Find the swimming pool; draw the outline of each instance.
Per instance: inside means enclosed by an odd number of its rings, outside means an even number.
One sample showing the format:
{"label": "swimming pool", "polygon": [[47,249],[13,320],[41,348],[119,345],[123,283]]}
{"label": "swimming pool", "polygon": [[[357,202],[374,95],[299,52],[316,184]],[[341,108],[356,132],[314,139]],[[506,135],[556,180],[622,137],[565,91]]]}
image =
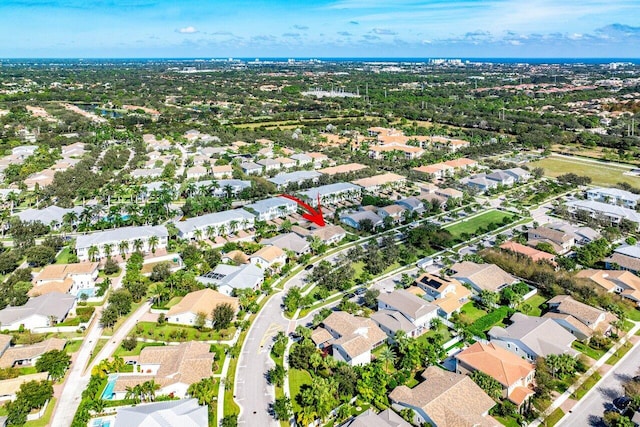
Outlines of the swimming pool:
{"label": "swimming pool", "polygon": [[102,394],[101,398],[104,400],[112,400],[114,396],[113,389],[114,391],[116,381],[119,375],[115,374],[110,374],[108,377],[108,381],[106,386]]}
{"label": "swimming pool", "polygon": [[110,427],[111,424],[111,420],[97,419],[93,421],[92,427]]}

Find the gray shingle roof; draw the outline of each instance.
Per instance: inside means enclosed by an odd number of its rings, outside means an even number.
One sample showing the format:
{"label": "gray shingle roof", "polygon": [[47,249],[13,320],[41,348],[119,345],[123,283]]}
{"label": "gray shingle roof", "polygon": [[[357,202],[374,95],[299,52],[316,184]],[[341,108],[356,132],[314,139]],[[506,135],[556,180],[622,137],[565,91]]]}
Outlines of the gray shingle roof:
{"label": "gray shingle roof", "polygon": [[286,207],[289,206],[296,206],[297,203],[289,199],[282,197],[273,197],[267,199],[261,200],[251,204],[245,206],[245,208],[249,208],[254,210],[259,213],[267,212],[272,208],[282,206]]}
{"label": "gray shingle roof", "polygon": [[279,186],[282,185],[286,185],[292,182],[300,182],[305,180],[309,180],[317,178],[322,175],[318,172],[314,171],[294,171],[296,172],[285,173],[281,173],[272,178],[267,180]]}
{"label": "gray shingle roof", "polygon": [[67,209],[56,206],[50,206],[44,209],[28,209],[16,214],[21,221],[26,222],[32,222],[39,221],[46,225],[50,224],[52,222],[62,222],[65,214],[69,212],[74,212],[79,215],[83,211],[83,207],[78,207]]}
{"label": "gray shingle roof", "polygon": [[0,325],[4,325],[14,323],[33,315],[37,314],[45,317],[54,316],[58,320],[62,320],[73,306],[75,301],[75,297],[71,295],[65,294],[58,292],[52,292],[40,296],[29,299],[25,305],[15,307],[9,306],[0,311]]}

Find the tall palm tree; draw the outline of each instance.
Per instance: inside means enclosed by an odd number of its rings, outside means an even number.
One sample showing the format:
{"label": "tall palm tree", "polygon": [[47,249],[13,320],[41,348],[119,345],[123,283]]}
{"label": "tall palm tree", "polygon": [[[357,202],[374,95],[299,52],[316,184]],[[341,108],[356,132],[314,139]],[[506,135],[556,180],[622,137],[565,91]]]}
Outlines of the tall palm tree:
{"label": "tall palm tree", "polygon": [[201,229],[195,229],[193,232],[194,238],[197,240],[202,240],[203,234],[203,230]]}
{"label": "tall palm tree", "polygon": [[96,257],[98,256],[99,252],[99,248],[95,245],[91,245],[88,249],[88,256],[91,261],[96,261]]}
{"label": "tall palm tree", "polygon": [[236,231],[238,227],[239,221],[235,220],[231,220],[233,221],[230,221],[229,226],[230,231],[232,234]]}
{"label": "tall palm tree", "polygon": [[113,249],[113,247],[114,245],[110,243],[107,243],[103,245],[103,248],[105,256],[108,258],[111,256]]}
{"label": "tall palm tree", "polygon": [[63,215],[63,224],[65,224],[71,227],[75,225],[78,220],[78,214],[74,211],[69,211]]}
{"label": "tall palm tree", "polygon": [[389,362],[394,363],[396,358],[395,352],[389,347],[387,346],[379,353],[377,359],[384,363],[385,367],[385,371],[388,375],[388,366]]}
{"label": "tall palm tree", "polygon": [[159,243],[159,238],[157,235],[153,235],[149,237],[148,244],[150,249],[153,255],[154,254],[155,256],[157,246]]}
{"label": "tall palm tree", "polygon": [[143,246],[144,248],[144,243],[142,239],[138,238],[133,241],[133,247],[134,251],[138,252],[142,252]]}
{"label": "tall palm tree", "polygon": [[127,240],[123,240],[119,242],[118,247],[121,255],[124,260],[129,250],[129,241]]}

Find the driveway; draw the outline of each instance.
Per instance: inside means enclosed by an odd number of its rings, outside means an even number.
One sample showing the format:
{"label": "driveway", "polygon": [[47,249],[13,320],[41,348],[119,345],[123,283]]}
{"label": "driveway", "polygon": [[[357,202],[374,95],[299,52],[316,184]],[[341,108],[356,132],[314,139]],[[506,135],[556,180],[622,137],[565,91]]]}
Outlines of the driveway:
{"label": "driveway", "polygon": [[582,399],[562,421],[558,426],[567,427],[603,426],[602,417],[605,410],[612,408],[612,400],[617,397],[623,395],[622,383],[627,380],[638,374],[640,363],[640,347],[635,346],[626,358],[613,369],[605,374],[604,378],[599,382],[595,389],[593,389]]}

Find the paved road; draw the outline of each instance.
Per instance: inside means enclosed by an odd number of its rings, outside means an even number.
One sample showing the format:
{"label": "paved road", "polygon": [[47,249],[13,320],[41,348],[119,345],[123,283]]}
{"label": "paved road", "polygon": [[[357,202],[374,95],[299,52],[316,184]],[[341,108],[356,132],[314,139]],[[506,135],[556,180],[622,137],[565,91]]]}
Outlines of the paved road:
{"label": "paved road", "polygon": [[612,400],[617,397],[622,395],[622,382],[631,378],[639,373],[640,361],[640,347],[634,347],[631,353],[611,371],[607,372],[596,388],[589,392],[573,409],[570,414],[566,416],[558,426],[567,427],[604,426],[601,418],[605,410],[612,408]]}
{"label": "paved road", "polygon": [[[108,358],[120,344],[141,317],[150,310],[151,302],[146,302],[133,314],[125,322],[116,332],[98,354],[88,368],[84,370],[98,340],[102,335],[103,329],[96,320],[88,332],[83,344],[79,351],[77,358],[64,385],[63,392],[53,413],[51,427],[66,427],[70,426],[80,403],[82,391],[86,388],[89,382],[92,367],[104,359]],[[95,315],[98,320],[102,307],[98,307]]]}

